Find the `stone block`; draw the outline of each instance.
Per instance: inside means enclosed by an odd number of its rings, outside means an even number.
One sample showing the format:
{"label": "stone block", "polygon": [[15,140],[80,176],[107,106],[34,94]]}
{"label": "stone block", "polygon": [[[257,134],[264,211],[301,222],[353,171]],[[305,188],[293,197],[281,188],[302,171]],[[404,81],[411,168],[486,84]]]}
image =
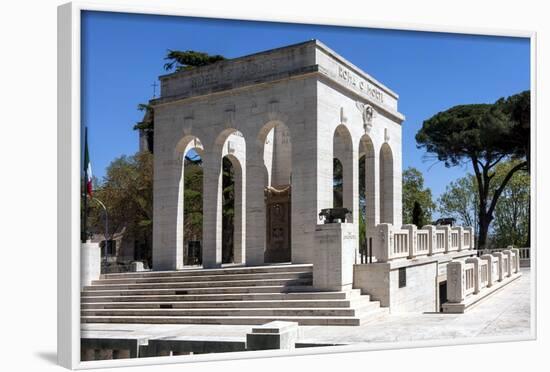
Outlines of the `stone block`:
{"label": "stone block", "polygon": [[380,302],[380,306],[385,307],[390,307],[390,263],[373,263],[371,264],[360,264],[354,265],[354,272],[353,287],[361,290],[362,294],[368,294],[374,300]]}
{"label": "stone block", "polygon": [[83,361],[120,359],[125,358],[137,358],[139,355],[139,340],[134,338],[92,338],[84,337],[80,339],[81,359]]}
{"label": "stone block", "polygon": [[374,235],[374,242],[373,253],[376,258],[378,262],[385,262],[389,261],[392,247],[393,234],[392,230],[393,226],[388,223],[381,223],[376,226],[376,231]]}
{"label": "stone block", "polygon": [[81,289],[85,286],[91,285],[92,281],[100,279],[101,269],[101,250],[98,243],[93,243],[90,241],[81,244],[81,278],[80,283]]}
{"label": "stone block", "polygon": [[290,350],[295,348],[295,345],[298,338],[298,323],[294,322],[274,321],[252,329],[252,332],[246,335],[246,348],[248,351],[277,349]]}
{"label": "stone block", "polygon": [[357,245],[357,237],[354,224],[350,223],[334,223],[328,224],[318,225],[315,232],[316,236],[315,253],[313,256],[313,285],[316,289],[321,290],[341,291],[352,289],[353,279],[353,265],[355,261],[355,252]]}
{"label": "stone block", "polygon": [[144,264],[143,262],[139,261],[132,261],[130,265],[130,271],[134,272],[138,272],[145,271]]}

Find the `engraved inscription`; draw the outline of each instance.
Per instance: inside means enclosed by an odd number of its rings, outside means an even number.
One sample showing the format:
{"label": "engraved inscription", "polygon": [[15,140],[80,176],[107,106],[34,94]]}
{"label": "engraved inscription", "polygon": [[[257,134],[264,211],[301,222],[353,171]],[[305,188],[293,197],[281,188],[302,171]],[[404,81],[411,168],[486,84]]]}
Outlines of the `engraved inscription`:
{"label": "engraved inscription", "polygon": [[341,66],[338,66],[338,77],[348,84],[356,89],[364,93],[371,98],[383,104],[384,102],[384,95],[381,90],[377,88],[368,82],[364,79],[353,73],[349,70]]}

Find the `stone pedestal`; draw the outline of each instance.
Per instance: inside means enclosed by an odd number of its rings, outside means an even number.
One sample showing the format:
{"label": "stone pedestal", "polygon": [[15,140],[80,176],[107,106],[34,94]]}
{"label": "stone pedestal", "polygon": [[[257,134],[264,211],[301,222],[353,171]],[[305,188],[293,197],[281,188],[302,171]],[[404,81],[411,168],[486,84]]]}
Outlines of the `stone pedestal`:
{"label": "stone pedestal", "polygon": [[478,294],[480,292],[481,288],[481,275],[480,271],[481,267],[481,258],[475,257],[470,257],[465,260],[466,263],[472,263],[474,266],[474,294]]}
{"label": "stone pedestal", "polygon": [[90,241],[81,244],[81,276],[80,285],[81,289],[85,286],[91,285],[92,281],[100,279],[101,269],[101,250],[98,243],[93,243]]}
{"label": "stone pedestal", "polygon": [[514,267],[513,268],[514,273],[518,273],[520,270],[520,253],[519,249],[515,248],[511,248],[510,250],[514,253],[516,258]]}
{"label": "stone pedestal", "polygon": [[138,272],[145,271],[144,264],[143,262],[139,261],[132,261],[130,265],[130,271],[133,272]]}
{"label": "stone pedestal", "polygon": [[298,338],[298,323],[294,322],[274,321],[252,329],[252,332],[247,334],[246,341],[246,348],[248,351],[259,350],[282,349],[290,350],[295,348],[295,344]]}
{"label": "stone pedestal", "polygon": [[508,250],[503,250],[502,252],[505,258],[506,256],[507,258],[507,260],[505,260],[506,267],[505,268],[506,273],[506,277],[510,277],[512,274],[514,269],[513,260],[513,255],[512,251]]}
{"label": "stone pedestal", "polygon": [[493,255],[497,260],[498,276],[495,276],[495,279],[499,281],[502,281],[504,278],[504,254],[501,252],[497,252],[493,253]]}
{"label": "stone pedestal", "polygon": [[487,261],[488,269],[488,280],[487,287],[491,287],[494,283],[494,282],[498,281],[498,269],[496,265],[497,265],[497,258],[492,255],[488,254],[483,254],[480,258]]}
{"label": "stone pedestal", "polygon": [[340,291],[352,289],[353,281],[353,266],[355,262],[355,249],[357,245],[357,236],[352,223],[333,223],[329,224],[317,225],[315,233],[315,242],[313,258],[313,285],[317,290]]}
{"label": "stone pedestal", "polygon": [[453,303],[460,303],[464,300],[465,296],[465,285],[462,274],[464,269],[464,263],[460,261],[452,261],[447,266],[447,298],[448,302]]}

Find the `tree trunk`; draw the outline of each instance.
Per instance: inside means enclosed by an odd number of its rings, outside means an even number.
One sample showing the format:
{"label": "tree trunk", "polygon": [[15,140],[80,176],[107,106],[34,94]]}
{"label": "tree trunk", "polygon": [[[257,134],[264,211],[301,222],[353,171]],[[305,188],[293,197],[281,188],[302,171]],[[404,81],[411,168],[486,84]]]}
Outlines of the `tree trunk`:
{"label": "tree trunk", "polygon": [[487,249],[488,235],[489,227],[492,220],[493,216],[486,213],[487,212],[480,211],[479,216],[479,229],[478,244],[477,246],[479,250]]}

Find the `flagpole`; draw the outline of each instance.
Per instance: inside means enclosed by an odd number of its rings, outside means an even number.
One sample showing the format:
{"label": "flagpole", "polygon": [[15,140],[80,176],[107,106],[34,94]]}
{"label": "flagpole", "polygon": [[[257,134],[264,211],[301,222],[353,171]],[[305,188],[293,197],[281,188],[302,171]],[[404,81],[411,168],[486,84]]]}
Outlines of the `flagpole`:
{"label": "flagpole", "polygon": [[[86,155],[84,155],[83,168],[84,172],[84,176],[82,184],[83,186],[82,190],[83,192],[83,208],[84,210],[82,218],[81,237],[82,243],[86,243],[88,237],[87,234],[87,219],[88,213],[87,190],[87,172]],[[85,136],[84,140],[85,146],[84,154],[88,153],[87,152],[88,140],[87,125],[85,128]]]}

